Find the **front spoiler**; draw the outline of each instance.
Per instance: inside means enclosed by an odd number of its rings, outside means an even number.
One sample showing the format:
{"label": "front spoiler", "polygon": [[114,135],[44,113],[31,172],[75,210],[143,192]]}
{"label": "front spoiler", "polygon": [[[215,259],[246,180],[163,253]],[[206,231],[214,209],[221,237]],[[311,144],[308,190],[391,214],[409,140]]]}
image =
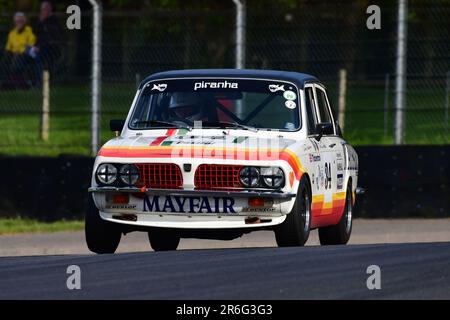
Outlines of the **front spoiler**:
{"label": "front spoiler", "polygon": [[276,199],[283,199],[288,200],[297,196],[293,193],[285,193],[273,191],[252,190],[252,191],[243,190],[237,191],[206,190],[195,190],[173,189],[160,189],[148,188],[144,189],[133,187],[92,187],[88,189],[88,192],[95,193],[123,192],[128,193],[139,193],[161,195],[168,195],[166,194],[175,195],[195,195],[223,197],[223,196],[236,197],[268,197]]}

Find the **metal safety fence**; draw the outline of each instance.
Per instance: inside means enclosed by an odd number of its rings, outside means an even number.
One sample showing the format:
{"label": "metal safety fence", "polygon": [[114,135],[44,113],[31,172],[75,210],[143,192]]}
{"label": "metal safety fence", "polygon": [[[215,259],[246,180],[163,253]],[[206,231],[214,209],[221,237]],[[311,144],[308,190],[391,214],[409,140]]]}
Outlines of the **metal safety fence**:
{"label": "metal safety fence", "polygon": [[[203,7],[191,5],[172,8],[145,6],[139,11],[111,11],[104,9],[102,13],[100,124],[100,143],[112,137],[108,130],[109,119],[126,117],[138,83],[148,75],[161,70],[196,68],[234,68],[240,57],[242,66],[247,68],[289,70],[310,73],[320,78],[327,86],[336,116],[339,112],[338,101],[344,101],[346,111],[341,116],[345,139],[354,144],[394,144],[397,109],[395,98],[398,33],[398,1],[380,1],[381,28],[372,30],[367,27],[369,1],[340,1],[332,2],[247,0],[244,4],[244,18],[239,23],[235,1],[229,0],[215,6]],[[44,98],[42,81],[35,79],[40,77],[31,64],[20,76],[0,72],[0,154],[56,155],[62,153],[91,154],[92,128],[92,9],[86,5],[82,10],[82,30],[68,30],[65,26],[65,12],[56,12],[61,28],[60,54],[49,73],[49,128],[48,141],[41,136]],[[443,0],[417,1],[410,0],[407,7],[406,70],[406,89],[403,119],[405,144],[450,144],[449,119],[450,61],[450,3]],[[5,43],[9,31],[12,27],[12,12],[0,12],[0,44]],[[30,26],[38,21],[37,14],[29,14]],[[343,91],[338,89],[345,73],[346,86]],[[243,30],[243,37],[237,37],[237,25]],[[5,60],[1,60],[0,68],[5,68]]]}

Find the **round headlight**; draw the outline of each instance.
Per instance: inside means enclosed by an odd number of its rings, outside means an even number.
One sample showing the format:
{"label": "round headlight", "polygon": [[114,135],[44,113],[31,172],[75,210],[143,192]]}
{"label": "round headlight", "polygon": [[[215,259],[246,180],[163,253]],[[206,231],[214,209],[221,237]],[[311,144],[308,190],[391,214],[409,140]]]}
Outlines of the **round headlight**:
{"label": "round headlight", "polygon": [[240,182],[246,187],[255,187],[259,186],[259,178],[260,174],[258,169],[254,167],[244,167],[240,172]]}
{"label": "round headlight", "polygon": [[261,168],[261,175],[265,184],[269,187],[274,188],[278,188],[284,185],[284,174],[281,168],[275,167],[263,167],[265,168]]}
{"label": "round headlight", "polygon": [[96,175],[99,182],[103,184],[111,184],[115,182],[117,178],[117,169],[114,165],[110,164],[102,164],[98,166]]}
{"label": "round headlight", "polygon": [[139,179],[139,172],[138,168],[134,165],[130,164],[125,164],[120,168],[119,173],[120,180],[124,183],[128,185],[132,185],[136,184]]}

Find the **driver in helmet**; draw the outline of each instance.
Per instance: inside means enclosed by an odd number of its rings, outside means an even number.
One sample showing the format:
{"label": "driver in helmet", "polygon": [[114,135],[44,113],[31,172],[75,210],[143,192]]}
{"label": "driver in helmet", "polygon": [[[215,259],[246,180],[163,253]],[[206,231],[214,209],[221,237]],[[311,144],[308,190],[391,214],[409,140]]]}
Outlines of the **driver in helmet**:
{"label": "driver in helmet", "polygon": [[168,107],[168,113],[169,119],[174,121],[179,120],[187,120],[191,122],[203,120],[202,107],[201,101],[196,94],[188,92],[177,92],[172,95]]}

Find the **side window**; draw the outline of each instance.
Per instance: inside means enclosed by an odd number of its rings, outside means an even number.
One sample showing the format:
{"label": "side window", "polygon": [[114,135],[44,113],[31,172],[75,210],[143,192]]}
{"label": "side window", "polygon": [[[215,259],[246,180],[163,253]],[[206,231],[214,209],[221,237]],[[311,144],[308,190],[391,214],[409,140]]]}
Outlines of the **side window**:
{"label": "side window", "polygon": [[328,106],[325,92],[322,89],[316,88],[317,103],[320,116],[320,122],[323,123],[332,123],[332,119],[330,114]]}
{"label": "side window", "polygon": [[315,133],[315,126],[317,122],[316,119],[314,101],[313,88],[311,87],[306,87],[305,91],[305,95],[306,105],[305,104],[308,120],[307,118],[308,124],[308,134],[311,135]]}

